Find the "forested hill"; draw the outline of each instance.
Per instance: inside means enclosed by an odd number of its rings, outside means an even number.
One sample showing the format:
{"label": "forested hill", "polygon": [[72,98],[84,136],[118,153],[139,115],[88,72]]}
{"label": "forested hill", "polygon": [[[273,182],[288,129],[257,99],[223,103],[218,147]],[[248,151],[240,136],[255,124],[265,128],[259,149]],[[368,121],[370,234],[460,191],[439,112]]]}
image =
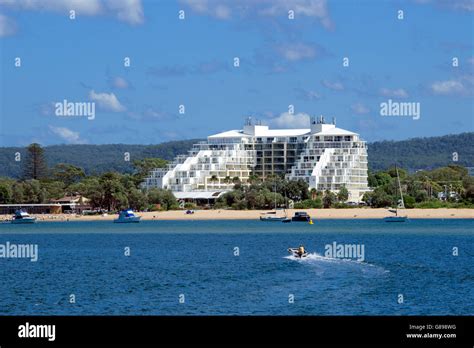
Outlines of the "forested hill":
{"label": "forested hill", "polygon": [[[382,170],[387,168],[396,164],[411,171],[419,169],[432,169],[452,164],[456,164],[464,166],[474,166],[474,132],[449,135],[437,137],[416,138],[400,141],[386,141],[376,142],[368,144],[369,166],[371,170]],[[457,154],[457,162],[453,161],[454,152]]]}
{"label": "forested hill", "polygon": [[[68,163],[83,168],[88,175],[102,173],[108,171],[116,171],[124,173],[132,172],[133,168],[132,165],[134,160],[154,157],[172,160],[176,155],[183,154],[187,154],[191,146],[201,140],[193,139],[192,140],[176,141],[167,142],[155,145],[133,145],[121,144],[99,145],[56,145],[44,147],[47,164],[50,168],[59,163]],[[19,178],[22,173],[21,162],[15,162],[15,153],[20,152],[21,158],[25,158],[26,152],[26,148],[16,147],[4,147],[0,149],[0,176]],[[130,153],[130,161],[125,161],[125,153]]]}
{"label": "forested hill", "polygon": [[[400,141],[387,141],[368,143],[369,161],[369,167],[373,170],[379,170],[386,169],[396,164],[411,171],[419,169],[431,169],[452,164],[458,164],[464,166],[474,166],[474,132],[437,137],[419,138]],[[52,167],[58,163],[69,163],[83,168],[87,174],[101,173],[107,171],[132,172],[132,160],[154,157],[170,160],[179,154],[186,154],[193,144],[200,140],[191,140],[167,142],[156,145],[128,145],[122,144],[100,145],[57,145],[44,147],[48,166]],[[23,159],[26,152],[25,148],[15,147],[2,147],[0,151],[0,176],[19,178],[21,174],[21,162],[15,162],[15,153],[20,152]],[[125,161],[123,156],[126,152],[130,153],[130,162]],[[458,153],[458,162],[453,162],[453,152]]]}

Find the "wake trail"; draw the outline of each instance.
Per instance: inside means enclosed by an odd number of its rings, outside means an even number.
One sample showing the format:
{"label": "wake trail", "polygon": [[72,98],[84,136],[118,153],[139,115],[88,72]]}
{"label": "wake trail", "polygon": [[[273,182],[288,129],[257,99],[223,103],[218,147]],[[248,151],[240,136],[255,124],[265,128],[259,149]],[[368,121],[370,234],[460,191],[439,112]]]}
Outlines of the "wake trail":
{"label": "wake trail", "polygon": [[296,257],[292,255],[285,256],[284,258],[290,260],[302,263],[303,264],[319,264],[323,263],[337,265],[345,266],[368,267],[372,267],[385,273],[390,272],[386,270],[383,267],[362,261],[357,260],[353,259],[349,259],[333,258],[324,256],[315,252],[316,253],[309,253],[307,257],[302,258]]}

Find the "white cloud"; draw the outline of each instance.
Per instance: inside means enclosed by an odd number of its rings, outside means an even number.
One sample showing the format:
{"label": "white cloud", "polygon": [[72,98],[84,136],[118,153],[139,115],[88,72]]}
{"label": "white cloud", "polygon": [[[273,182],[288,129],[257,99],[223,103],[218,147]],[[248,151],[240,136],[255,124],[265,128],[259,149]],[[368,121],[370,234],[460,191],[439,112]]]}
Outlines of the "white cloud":
{"label": "white cloud", "polygon": [[297,61],[301,60],[314,58],[316,56],[317,52],[315,47],[311,45],[300,43],[295,43],[297,44],[281,45],[276,47],[277,52],[285,59],[291,61]]}
{"label": "white cloud", "polygon": [[284,128],[309,128],[310,124],[310,117],[308,114],[304,113],[291,114],[287,112],[285,112],[270,120],[271,123],[277,127]]}
{"label": "white cloud", "polygon": [[370,112],[370,109],[363,104],[361,103],[356,103],[351,105],[351,109],[354,113],[362,115],[362,114],[366,114]]}
{"label": "white cloud", "polygon": [[75,10],[77,15],[95,15],[100,14],[102,10],[102,6],[100,0],[90,0],[86,1],[78,0],[43,0],[39,1],[31,0],[2,0],[0,4],[16,9],[34,11],[41,11],[60,12],[67,13],[71,10]]}
{"label": "white cloud", "polygon": [[110,84],[113,88],[122,89],[127,89],[129,86],[129,82],[124,78],[117,76],[110,79]]}
{"label": "white cloud", "polygon": [[10,36],[16,33],[17,29],[16,23],[11,19],[4,15],[0,13],[0,37],[5,37]]}
{"label": "white cloud", "polygon": [[231,18],[232,11],[232,7],[233,3],[225,0],[221,0],[220,2],[213,0],[181,0],[180,2],[190,7],[192,11],[193,11],[201,15],[207,15],[218,19],[225,20]]}
{"label": "white cloud", "polygon": [[65,127],[59,127],[49,126],[50,130],[55,134],[67,142],[72,144],[76,144],[85,143],[86,141],[80,138],[80,134],[69,129]]}
{"label": "white cloud", "polygon": [[98,106],[105,110],[116,112],[121,112],[126,110],[126,108],[121,104],[117,98],[114,93],[97,93],[93,90],[92,89],[89,93],[89,98],[94,101],[97,102]]}
{"label": "white cloud", "polygon": [[332,82],[327,80],[323,80],[322,82],[321,80],[322,85],[327,88],[333,90],[337,91],[341,91],[344,90],[344,87],[342,83],[338,82]]}
{"label": "white cloud", "polygon": [[295,88],[294,90],[296,93],[298,98],[303,100],[312,101],[318,100],[322,98],[322,96],[316,91],[312,90],[308,90],[301,88]]}
{"label": "white cloud", "polygon": [[106,0],[106,6],[109,11],[111,10],[119,20],[126,22],[130,24],[135,25],[143,23],[144,19],[143,6],[142,8],[141,0]]}
{"label": "white cloud", "polygon": [[299,16],[304,16],[317,18],[324,27],[328,29],[334,28],[327,7],[327,0],[295,0],[291,1],[285,0],[265,0],[267,1],[260,1],[266,5],[260,12],[261,14],[269,16],[278,16],[287,15],[289,10],[293,10],[295,14],[295,18]]}
{"label": "white cloud", "polygon": [[[438,95],[464,95],[469,94],[469,88],[465,85],[470,82],[472,86],[472,80],[470,81],[466,78],[462,78],[457,80],[452,80],[438,81],[431,84],[430,88],[433,94]],[[471,91],[472,94],[472,88]]]}
{"label": "white cloud", "polygon": [[180,3],[186,5],[197,14],[210,16],[218,19],[225,20],[232,18],[236,14],[242,17],[250,17],[256,14],[265,17],[283,17],[288,16],[288,11],[293,10],[295,14],[295,18],[304,16],[309,17],[316,18],[326,29],[333,29],[333,24],[328,11],[326,0],[294,0],[290,1],[286,0],[242,0],[238,1],[232,0],[180,0]]}
{"label": "white cloud", "polygon": [[74,10],[77,16],[88,16],[111,15],[124,22],[134,25],[143,23],[144,19],[143,8],[140,0],[53,0],[0,0],[0,4],[7,7],[18,10],[55,12],[64,14],[68,14],[70,10]]}
{"label": "white cloud", "polygon": [[415,0],[416,3],[423,4],[432,4],[442,9],[447,9],[463,11],[471,12],[474,11],[474,1],[472,0],[419,0]]}
{"label": "white cloud", "polygon": [[408,93],[403,89],[402,88],[398,89],[394,89],[382,88],[379,91],[380,95],[387,97],[398,98],[406,98],[408,97]]}
{"label": "white cloud", "polygon": [[231,13],[231,9],[229,7],[221,5],[219,5],[215,7],[215,16],[220,19],[226,19],[230,18]]}

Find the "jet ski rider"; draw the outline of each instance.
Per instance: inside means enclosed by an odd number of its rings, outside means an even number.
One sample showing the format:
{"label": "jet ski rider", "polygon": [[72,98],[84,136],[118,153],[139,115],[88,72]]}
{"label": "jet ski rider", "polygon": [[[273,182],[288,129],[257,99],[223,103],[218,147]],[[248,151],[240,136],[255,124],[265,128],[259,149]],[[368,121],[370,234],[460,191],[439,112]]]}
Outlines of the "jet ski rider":
{"label": "jet ski rider", "polygon": [[301,257],[303,256],[306,251],[305,250],[304,246],[302,245],[300,245],[297,251],[298,256]]}

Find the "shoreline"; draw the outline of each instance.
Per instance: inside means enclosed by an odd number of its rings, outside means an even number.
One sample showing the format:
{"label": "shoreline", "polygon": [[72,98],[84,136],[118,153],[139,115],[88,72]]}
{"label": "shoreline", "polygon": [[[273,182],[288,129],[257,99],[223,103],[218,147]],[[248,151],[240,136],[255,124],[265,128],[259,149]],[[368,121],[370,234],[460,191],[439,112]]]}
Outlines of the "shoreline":
{"label": "shoreline", "polygon": [[[177,221],[210,220],[258,220],[261,214],[270,210],[221,210],[195,210],[194,214],[185,214],[185,210],[146,212],[140,212],[136,214],[144,221],[175,220]],[[286,209],[287,216],[292,217],[295,211],[306,211],[314,220],[325,219],[381,219],[387,216],[395,215],[383,208],[352,208],[348,209]],[[409,219],[474,219],[474,209],[462,208],[440,208],[436,209],[405,209],[399,215],[407,215]],[[72,221],[111,221],[117,217],[117,214],[82,216],[70,214],[30,214],[37,217],[38,222],[45,221],[65,222]],[[11,215],[3,215],[0,219],[4,221],[10,219]]]}

